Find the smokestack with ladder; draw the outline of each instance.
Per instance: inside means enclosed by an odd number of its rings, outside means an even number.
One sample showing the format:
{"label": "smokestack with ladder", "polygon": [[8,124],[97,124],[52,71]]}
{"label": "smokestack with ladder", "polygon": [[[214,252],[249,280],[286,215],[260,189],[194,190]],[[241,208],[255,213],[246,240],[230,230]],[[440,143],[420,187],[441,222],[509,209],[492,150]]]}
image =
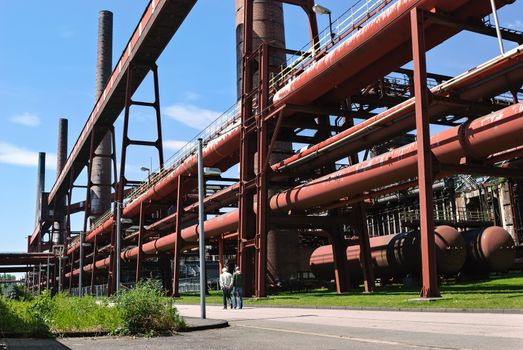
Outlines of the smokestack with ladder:
{"label": "smokestack with ladder", "polygon": [[[255,50],[263,43],[282,50],[270,50],[269,55],[269,74],[276,74],[286,64],[285,43],[285,35],[283,5],[280,1],[264,0],[253,0],[253,36],[252,49]],[[274,280],[285,282],[298,271],[308,269],[308,258],[305,251],[299,247],[298,231],[282,229],[273,229],[268,232],[267,239],[267,248],[268,272]],[[244,37],[244,0],[236,0],[236,29],[237,61],[237,98],[241,99],[242,89],[242,77]],[[292,154],[292,143],[283,141],[276,141],[272,153],[269,157],[269,162],[273,164],[286,158]],[[269,197],[280,189],[272,186],[269,190]],[[259,77],[257,72],[253,78],[253,86],[257,86]],[[290,250],[294,254],[288,254]]]}

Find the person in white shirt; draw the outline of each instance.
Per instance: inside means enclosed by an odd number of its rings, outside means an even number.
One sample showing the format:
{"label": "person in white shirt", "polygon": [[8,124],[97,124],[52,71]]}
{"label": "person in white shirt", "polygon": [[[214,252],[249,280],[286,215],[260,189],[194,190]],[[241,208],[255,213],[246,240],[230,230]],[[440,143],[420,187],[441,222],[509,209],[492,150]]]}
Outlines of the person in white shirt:
{"label": "person in white shirt", "polygon": [[231,291],[233,278],[231,272],[230,274],[225,266],[223,269],[222,267],[222,273],[220,276],[219,280],[220,288],[222,289],[223,295],[223,303],[224,309],[227,309],[227,304],[229,304],[232,310],[232,308]]}

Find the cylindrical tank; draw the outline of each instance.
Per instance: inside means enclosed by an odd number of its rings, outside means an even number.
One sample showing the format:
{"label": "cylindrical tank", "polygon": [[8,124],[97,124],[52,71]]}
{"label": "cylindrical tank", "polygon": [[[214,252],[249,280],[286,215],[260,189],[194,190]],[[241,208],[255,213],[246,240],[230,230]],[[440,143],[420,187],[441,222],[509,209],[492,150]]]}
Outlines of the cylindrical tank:
{"label": "cylindrical tank", "polygon": [[[95,153],[102,156],[94,157],[92,167],[91,179],[93,183],[91,190],[91,208],[93,216],[96,217],[100,215],[110,208],[111,200],[111,187],[108,186],[111,184],[111,159],[107,156],[111,154],[112,145],[110,131],[104,137],[96,149]],[[99,11],[98,34],[98,43],[96,73],[96,84],[95,103],[102,93],[109,78],[110,78],[112,70],[112,38],[113,16],[112,12],[108,11]]]}
{"label": "cylindrical tank", "polygon": [[463,234],[466,244],[468,254],[464,270],[468,273],[476,274],[480,274],[488,272],[502,272],[507,271],[514,262],[516,254],[514,241],[508,232],[501,227],[495,226],[468,231]]}
{"label": "cylindrical tank", "polygon": [[[398,234],[370,238],[371,254],[376,277],[383,277],[404,276],[409,273],[418,273],[421,266],[420,241],[419,231],[410,231]],[[448,226],[437,226],[435,232],[437,271],[442,274],[449,275],[457,273],[465,263],[466,253],[464,242],[457,230]],[[316,249],[310,257],[310,267],[318,278],[324,280],[330,280],[333,276],[333,264],[332,247],[328,245]],[[361,278],[360,255],[359,245],[347,247],[347,256],[351,277],[357,279]]]}
{"label": "cylindrical tank", "polygon": [[458,231],[452,227],[443,225],[436,227],[435,232],[436,255],[437,269],[437,273],[441,275],[453,275],[458,273],[462,268],[466,260],[467,253],[464,239]]}

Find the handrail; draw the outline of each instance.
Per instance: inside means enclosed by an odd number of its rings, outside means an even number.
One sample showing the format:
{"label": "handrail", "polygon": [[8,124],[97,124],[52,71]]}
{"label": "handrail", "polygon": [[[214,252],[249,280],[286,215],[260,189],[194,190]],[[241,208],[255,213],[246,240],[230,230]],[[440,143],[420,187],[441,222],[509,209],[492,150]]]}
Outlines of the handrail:
{"label": "handrail", "polygon": [[[331,49],[337,46],[352,34],[356,32],[367,22],[383,11],[383,10],[395,0],[360,0],[335,20],[332,24],[333,32],[330,31],[330,27],[326,28],[318,35],[318,39],[315,44],[311,39],[302,49],[296,51],[302,53],[297,57],[294,55],[289,58],[281,71],[272,78],[269,85],[271,89],[276,88],[293,76],[298,72],[300,73],[308,69],[316,62],[318,57],[325,55],[326,51]],[[333,40],[337,37],[338,40]]]}

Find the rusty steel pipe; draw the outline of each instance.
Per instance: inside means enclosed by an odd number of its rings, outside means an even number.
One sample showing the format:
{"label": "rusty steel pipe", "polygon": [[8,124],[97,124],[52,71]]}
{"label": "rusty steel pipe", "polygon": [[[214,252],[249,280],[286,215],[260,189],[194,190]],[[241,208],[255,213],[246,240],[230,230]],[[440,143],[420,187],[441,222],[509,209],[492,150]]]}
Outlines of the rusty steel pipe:
{"label": "rusty steel pipe", "polygon": [[[301,210],[330,203],[339,198],[355,196],[367,190],[374,189],[407,179],[416,177],[417,155],[415,142],[400,148],[311,181],[306,184],[281,192],[270,199],[270,208],[284,213],[290,210]],[[475,159],[482,159],[492,154],[521,145],[520,131],[523,127],[523,103],[519,103],[472,121],[467,127],[467,124],[449,129],[431,137],[431,150],[437,160],[442,163],[457,164],[465,157],[471,157]]]}
{"label": "rusty steel pipe", "polygon": [[[280,162],[272,166],[273,170],[280,171],[296,166],[306,161],[311,162],[306,166],[312,168],[318,163],[323,163],[340,159],[354,151],[360,150],[413,129],[415,125],[414,115],[414,98],[411,98],[377,115],[366,120]],[[431,89],[431,93],[435,96],[444,98],[450,94],[454,97],[466,101],[475,101],[484,96],[496,95],[507,90],[507,86],[519,86],[523,80],[523,44],[502,56],[498,56],[458,76]],[[453,109],[450,105],[434,103],[429,110],[431,116],[441,115]]]}
{"label": "rusty steel pipe", "polygon": [[[235,210],[228,213],[209,219],[205,221],[205,232],[206,238],[217,236],[225,232],[233,231],[237,230],[238,218],[238,211]],[[146,243],[142,245],[142,252],[145,254],[155,254],[160,251],[166,251],[174,249],[176,238],[176,233],[172,233],[153,241]],[[181,236],[184,241],[188,243],[196,244],[199,234],[199,225],[195,224],[182,230]],[[135,247],[122,252],[121,256],[123,260],[128,260],[136,258],[138,254],[138,247]],[[96,268],[106,268],[110,266],[110,257],[96,261]],[[83,268],[88,272],[92,270],[92,263]],[[76,269],[72,274],[76,276],[79,272],[79,269]],[[70,276],[70,273],[65,276]]]}
{"label": "rusty steel pipe", "polygon": [[[523,70],[521,66],[521,46],[504,57],[499,57],[461,75],[433,89],[432,93],[444,95],[451,90],[463,99],[474,100],[486,94],[491,95],[501,92],[509,84],[515,84],[523,80]],[[412,128],[413,121],[408,120],[413,108],[412,101],[407,101],[365,122],[359,124],[345,132],[334,136],[326,141],[277,164],[273,165],[274,171],[312,155],[322,153],[321,161],[338,159],[348,152],[344,149],[348,146],[336,148],[338,144],[343,144],[353,138],[357,140],[358,132],[371,131],[374,122],[378,124],[395,121],[386,128],[377,129],[365,137],[365,142],[358,141],[354,147],[360,149],[365,147],[365,145],[374,143],[408,130]],[[134,202],[125,209],[124,216],[136,215],[139,210],[139,205],[143,200],[164,198],[175,190],[175,176],[184,171],[192,171],[194,165],[189,165],[155,185],[154,193],[149,192]],[[215,152],[204,151],[206,166],[215,166],[224,161],[220,157],[229,157],[222,169],[236,162],[235,157],[231,155],[239,143],[239,129],[230,132],[230,140],[223,140],[223,146],[216,145]],[[87,241],[92,241],[96,235],[109,231],[114,223],[111,217],[104,224],[88,234]],[[446,111],[442,106],[437,106],[431,109],[434,113]],[[214,153],[216,158],[207,160],[207,156],[214,158],[209,153]],[[489,85],[482,81],[489,76]],[[505,74],[497,74],[498,70]],[[330,150],[324,154],[323,150]],[[185,164],[193,162],[189,160]],[[491,75],[495,75],[493,80]]]}
{"label": "rusty steel pipe", "polygon": [[[414,122],[412,115],[414,107],[414,99],[410,99],[318,144],[310,148],[273,165],[273,170],[277,171],[299,163],[309,157],[316,157],[321,156],[317,161],[335,160],[352,151],[363,149],[366,145],[370,145],[413,128]],[[498,94],[506,89],[507,84],[520,84],[523,79],[523,46],[519,46],[502,56],[497,57],[448,81],[433,88],[432,93],[436,96],[445,96],[450,93],[464,100],[474,101],[482,96]],[[175,170],[172,174],[155,185],[154,193],[149,193],[137,199],[124,210],[124,216],[135,215],[139,209],[139,205],[143,200],[164,198],[176,189],[176,176],[195,170],[195,157],[185,160],[180,169]],[[204,151],[204,161],[206,166],[215,166],[220,165],[224,157],[229,157],[223,170],[235,161],[231,155],[239,143],[239,128],[235,128],[228,135],[220,138],[206,147]],[[112,217],[87,235],[87,241],[92,241],[95,236],[109,231],[114,223]],[[450,108],[444,105],[436,105],[430,109],[433,114],[443,113]],[[69,255],[77,247],[73,247],[68,251]]]}
{"label": "rusty steel pipe", "polygon": [[[192,155],[167,176],[162,179],[151,187],[148,191],[132,202],[123,209],[123,217],[131,217],[139,214],[140,207],[140,203],[147,201],[158,201],[167,197],[176,189],[176,180],[179,175],[196,173],[197,159],[196,155]],[[203,150],[204,166],[209,167],[218,167],[223,171],[227,170],[230,166],[234,164],[236,160],[227,160],[234,158],[234,154],[238,149],[240,133],[240,129],[236,128],[212,141]],[[110,231],[114,223],[114,219],[111,217],[86,235],[86,241],[89,242],[93,241],[95,236],[105,233]],[[77,249],[79,245],[77,244],[68,250],[68,254]]]}
{"label": "rusty steel pipe", "polygon": [[[279,90],[275,95],[273,101],[276,107],[286,104],[307,105],[331,93],[331,100],[338,100],[354,94],[364,85],[379,79],[393,70],[409,62],[412,58],[410,42],[410,10],[416,7],[425,11],[437,10],[461,19],[480,19],[491,12],[490,3],[471,0],[398,0],[379,15],[324,57],[315,62],[306,70]],[[428,50],[432,48],[456,34],[460,30],[429,23],[426,29],[426,46]],[[499,7],[514,1],[512,0],[498,1]]]}
{"label": "rusty steel pipe", "polygon": [[[272,196],[270,200],[270,210],[285,211],[296,209],[304,209],[330,203],[338,199],[355,195],[371,189],[384,186],[416,176],[416,155],[415,142],[372,159],[343,169],[305,184]],[[458,164],[462,158],[472,155],[476,158],[485,158],[492,154],[521,145],[520,134],[523,130],[523,103],[519,103],[477,119],[469,124],[447,130],[436,135],[431,138],[431,148],[434,155],[440,162]],[[236,210],[206,221],[207,233],[209,237],[237,229],[238,211]],[[173,233],[145,244],[142,248],[149,253],[172,250],[176,235]],[[187,242],[194,242],[198,234],[197,224],[183,230],[182,235],[183,240]],[[128,259],[135,258],[138,251],[136,247],[125,252],[123,258]]]}

